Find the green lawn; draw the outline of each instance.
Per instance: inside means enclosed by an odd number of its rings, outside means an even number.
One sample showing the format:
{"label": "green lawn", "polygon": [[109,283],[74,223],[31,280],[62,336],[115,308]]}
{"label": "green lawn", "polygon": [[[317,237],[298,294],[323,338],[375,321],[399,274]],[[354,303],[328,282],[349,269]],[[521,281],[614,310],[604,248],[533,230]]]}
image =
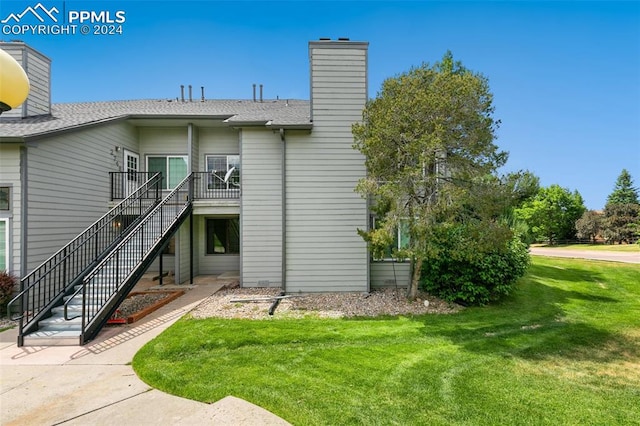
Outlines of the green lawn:
{"label": "green lawn", "polygon": [[390,425],[489,425],[506,424],[619,425],[640,424],[640,266],[537,257],[514,295],[498,306],[467,309],[458,314],[374,319],[288,319],[268,321],[182,319],[146,346],[134,358],[133,367],[144,381],[163,391],[210,403],[231,394],[260,405],[296,425]]}
{"label": "green lawn", "polygon": [[640,245],[636,244],[575,244],[553,245],[553,246],[542,244],[537,245],[537,247],[552,248],[556,248],[576,250],[610,251],[621,252],[636,252],[640,253]]}

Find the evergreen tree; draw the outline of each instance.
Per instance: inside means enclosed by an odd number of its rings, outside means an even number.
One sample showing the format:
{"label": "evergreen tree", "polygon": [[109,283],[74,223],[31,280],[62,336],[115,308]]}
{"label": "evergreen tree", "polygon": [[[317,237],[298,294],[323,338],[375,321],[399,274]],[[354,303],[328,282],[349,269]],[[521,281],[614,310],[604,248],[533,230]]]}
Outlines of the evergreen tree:
{"label": "evergreen tree", "polygon": [[612,204],[639,204],[638,193],[638,189],[633,186],[633,179],[627,170],[623,169],[616,182],[613,192],[607,197],[607,205]]}
{"label": "evergreen tree", "polygon": [[640,230],[640,204],[634,203],[625,203],[623,204],[609,203],[604,210],[603,228],[603,235],[608,242],[615,243],[620,243],[624,242],[631,243],[636,239]]}

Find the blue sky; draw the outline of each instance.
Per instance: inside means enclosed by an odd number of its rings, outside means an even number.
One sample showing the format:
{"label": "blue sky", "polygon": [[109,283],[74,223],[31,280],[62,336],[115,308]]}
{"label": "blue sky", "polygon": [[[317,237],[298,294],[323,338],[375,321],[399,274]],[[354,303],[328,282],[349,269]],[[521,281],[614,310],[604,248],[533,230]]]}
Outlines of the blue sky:
{"label": "blue sky", "polygon": [[[542,186],[556,184],[581,193],[589,209],[602,209],[621,169],[626,168],[640,187],[640,2],[423,2],[357,1],[353,2],[193,1],[40,1],[43,6],[66,11],[110,11],[112,20],[118,10],[126,12],[121,35],[74,35],[2,34],[0,40],[23,40],[53,59],[52,89],[54,102],[178,97],[180,84],[193,85],[195,95],[204,85],[207,98],[251,98],[253,83],[264,84],[264,97],[309,99],[308,40],[344,37],[369,43],[369,96],[375,97],[383,80],[424,62],[434,63],[448,50],[467,67],[488,77],[495,99],[495,117],[501,120],[497,145],[511,154],[504,171],[529,170],[540,177]],[[39,1],[0,1],[0,20]]]}

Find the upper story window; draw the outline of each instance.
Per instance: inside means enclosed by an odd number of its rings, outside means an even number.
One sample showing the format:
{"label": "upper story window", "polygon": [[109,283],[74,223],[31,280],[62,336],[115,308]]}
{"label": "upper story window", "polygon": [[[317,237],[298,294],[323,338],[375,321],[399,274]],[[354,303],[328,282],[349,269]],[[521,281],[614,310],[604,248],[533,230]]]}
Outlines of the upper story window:
{"label": "upper story window", "polygon": [[10,188],[8,187],[0,187],[0,210],[9,210],[10,208]]}
{"label": "upper story window", "polygon": [[[206,161],[206,171],[210,172],[210,176],[208,189],[238,189],[240,185],[240,155],[208,155],[205,157]],[[230,171],[231,172],[226,181],[227,175]]]}
{"label": "upper story window", "polygon": [[147,172],[160,172],[163,177],[161,185],[162,189],[173,189],[187,176],[188,170],[188,156],[154,156],[147,156]]}

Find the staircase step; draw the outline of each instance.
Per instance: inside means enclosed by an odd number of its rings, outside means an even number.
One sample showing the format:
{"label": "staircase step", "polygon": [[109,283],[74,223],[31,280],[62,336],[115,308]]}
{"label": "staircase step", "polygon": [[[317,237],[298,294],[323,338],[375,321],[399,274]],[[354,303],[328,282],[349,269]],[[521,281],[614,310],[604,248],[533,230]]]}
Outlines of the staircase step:
{"label": "staircase step", "polygon": [[71,320],[65,320],[62,315],[55,315],[51,317],[45,319],[38,322],[39,331],[80,331],[82,323],[82,318],[78,317]]}
{"label": "staircase step", "polygon": [[68,331],[70,330],[62,331],[63,330],[45,331],[40,330],[24,336],[24,346],[78,346],[80,343],[80,331]]}
{"label": "staircase step", "polygon": [[[90,282],[86,287],[89,292],[95,291],[103,293],[110,292],[116,289],[115,283],[98,283]],[[80,290],[84,286],[80,285],[74,285],[74,291]],[[117,288],[121,288],[119,285]]]}
{"label": "staircase step", "polygon": [[[111,258],[101,271],[90,280],[85,287],[81,285],[75,286],[75,291],[85,289],[84,301],[88,304],[84,307],[90,312],[95,313],[104,307],[104,303],[114,300],[114,292],[122,290],[120,286],[127,277],[139,267],[146,254],[161,241],[163,233],[178,217],[164,217],[161,223],[154,222],[151,226],[146,226],[141,240],[134,237],[124,245],[118,257]],[[64,302],[68,303],[67,308],[68,317],[79,317],[68,320],[64,319],[65,306],[61,305],[51,309],[52,316],[38,322],[39,330],[24,336],[24,346],[79,346],[81,337],[82,318],[78,316],[82,314],[83,306],[83,294],[74,296],[68,295],[63,298]]]}
{"label": "staircase step", "polygon": [[[67,313],[75,315],[82,311],[82,304],[69,304],[67,309]],[[64,315],[64,306],[60,305],[55,307],[51,309],[52,315]],[[97,305],[87,305],[87,309],[95,312],[101,306]]]}
{"label": "staircase step", "polygon": [[[69,301],[69,306],[74,305],[83,305],[83,298],[81,294],[76,296],[66,296],[63,298],[64,302]],[[109,299],[109,297],[102,297],[105,295],[98,294],[94,295],[88,295],[86,298],[87,303],[91,303],[91,302],[96,300],[101,302]],[[97,303],[100,304],[102,303]]]}

